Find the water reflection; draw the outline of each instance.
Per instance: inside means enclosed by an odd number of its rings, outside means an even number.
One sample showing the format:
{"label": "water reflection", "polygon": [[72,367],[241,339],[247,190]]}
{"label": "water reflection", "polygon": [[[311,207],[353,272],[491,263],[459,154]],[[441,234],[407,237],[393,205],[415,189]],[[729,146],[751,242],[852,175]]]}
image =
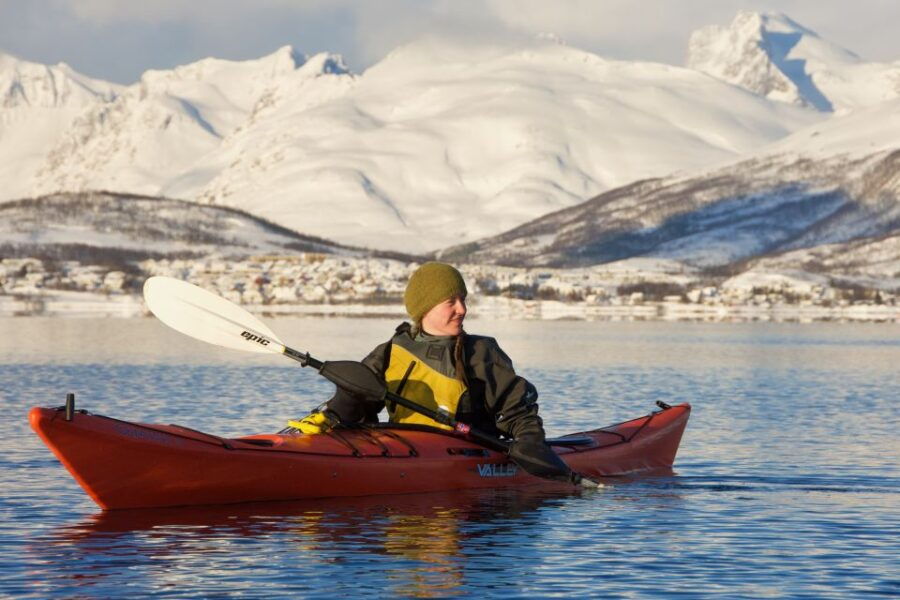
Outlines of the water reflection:
{"label": "water reflection", "polygon": [[[453,595],[464,579],[465,548],[478,545],[477,537],[513,534],[523,543],[540,528],[540,508],[570,497],[538,490],[513,492],[492,490],[433,494],[202,507],[98,512],[82,522],[65,526],[30,547],[37,561],[58,564],[58,578],[77,580],[79,586],[103,588],[108,574],[116,582],[121,566],[127,564],[130,571],[162,579],[150,584],[155,590],[176,584],[179,563],[196,564],[215,560],[224,550],[249,552],[242,561],[259,566],[261,558],[251,554],[262,540],[278,538],[291,555],[302,555],[306,568],[331,561],[353,562],[358,570],[364,557],[390,556],[390,561],[374,561],[385,566],[383,573],[393,594],[420,597]],[[153,568],[160,560],[170,563],[165,569]]]}
{"label": "water reflection", "polygon": [[[335,567],[369,582],[381,580],[389,596],[445,597],[463,594],[472,577],[472,557],[497,561],[518,560],[543,553],[549,530],[554,530],[556,543],[579,544],[579,535],[593,539],[596,534],[583,528],[591,523],[555,526],[550,522],[562,515],[574,515],[588,506],[629,513],[636,507],[663,513],[680,505],[680,492],[666,485],[674,477],[617,479],[602,492],[561,491],[557,489],[479,490],[429,494],[216,506],[98,512],[81,521],[66,525],[33,541],[28,547],[33,563],[55,567],[37,572],[36,591],[65,588],[90,596],[103,595],[122,583],[122,569],[143,580],[138,589],[157,590],[176,589],[188,574],[202,568],[207,581],[232,576],[237,567],[249,578],[272,583],[285,576],[292,578],[287,586],[293,591],[322,591],[323,580],[335,577]],[[268,554],[277,547],[278,557]]]}

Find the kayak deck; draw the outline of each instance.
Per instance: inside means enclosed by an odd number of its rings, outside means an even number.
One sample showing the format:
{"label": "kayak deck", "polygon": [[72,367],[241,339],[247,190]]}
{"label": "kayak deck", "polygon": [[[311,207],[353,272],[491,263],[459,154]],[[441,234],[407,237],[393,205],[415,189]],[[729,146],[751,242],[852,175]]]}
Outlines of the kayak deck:
{"label": "kayak deck", "polygon": [[[419,426],[382,425],[352,429],[338,428],[326,434],[262,434],[236,438],[223,438],[181,426],[134,423],[80,411],[68,412],[61,408],[34,407],[29,414],[30,425],[94,501],[104,509],[154,507],[304,499],[326,497],[416,493],[466,489],[531,485],[549,483],[523,472],[503,454],[481,446],[456,433]],[[589,477],[604,477],[671,468],[691,409],[686,403],[612,426],[573,434],[554,440],[554,449],[572,469]]]}

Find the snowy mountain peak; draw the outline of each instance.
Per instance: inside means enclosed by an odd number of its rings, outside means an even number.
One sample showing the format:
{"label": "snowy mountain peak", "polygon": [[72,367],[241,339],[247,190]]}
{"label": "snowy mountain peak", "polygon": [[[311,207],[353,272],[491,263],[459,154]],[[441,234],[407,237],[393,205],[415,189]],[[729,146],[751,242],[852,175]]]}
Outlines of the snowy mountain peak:
{"label": "snowy mountain peak", "polygon": [[228,60],[209,57],[170,69],[145,71],[138,85],[147,90],[163,91],[172,88],[178,89],[199,84],[210,84],[220,89],[236,87],[228,84],[229,80],[241,79],[239,85],[246,85],[248,79],[268,81],[287,75],[305,64],[308,57],[296,51],[290,46],[284,46],[271,54],[255,59],[239,61]]}
{"label": "snowy mountain peak", "polygon": [[8,54],[0,53],[0,108],[29,107],[56,108],[81,108],[95,103],[113,99],[121,90],[120,86],[99,80],[93,79],[76,72],[63,62],[53,66],[25,61]]}
{"label": "snowy mountain peak", "polygon": [[881,102],[900,95],[896,81],[900,74],[900,65],[867,63],[850,51],[828,41],[782,14],[740,11],[728,27],[712,25],[693,32],[689,44],[688,66],[773,100],[811,107],[824,112],[841,112]]}
{"label": "snowy mountain peak", "polygon": [[212,58],[207,58],[169,70],[150,70],[144,73],[139,84],[128,89],[144,98],[152,95],[173,96],[191,103],[203,112],[203,107],[231,114],[237,121],[223,128],[230,131],[241,122],[256,103],[267,91],[297,77],[304,79],[326,74],[344,74],[349,72],[340,56],[327,53],[320,53],[310,58],[287,45],[270,54],[257,59],[235,61]]}
{"label": "snowy mountain peak", "polygon": [[285,45],[266,57],[259,59],[259,62],[265,63],[267,62],[272,63],[276,70],[281,71],[286,71],[300,67],[306,62],[308,57],[294,48],[290,45]]}

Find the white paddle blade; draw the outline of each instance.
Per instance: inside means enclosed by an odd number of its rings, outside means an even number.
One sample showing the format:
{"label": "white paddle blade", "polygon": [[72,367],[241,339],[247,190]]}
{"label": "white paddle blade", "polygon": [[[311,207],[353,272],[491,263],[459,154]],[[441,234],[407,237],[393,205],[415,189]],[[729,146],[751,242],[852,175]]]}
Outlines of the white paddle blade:
{"label": "white paddle blade", "polygon": [[184,334],[209,343],[239,350],[258,352],[283,352],[284,346],[273,332],[263,323],[244,309],[226,299],[194,285],[178,279],[154,275],[145,282],[143,291],[146,304],[156,317],[170,327]]}

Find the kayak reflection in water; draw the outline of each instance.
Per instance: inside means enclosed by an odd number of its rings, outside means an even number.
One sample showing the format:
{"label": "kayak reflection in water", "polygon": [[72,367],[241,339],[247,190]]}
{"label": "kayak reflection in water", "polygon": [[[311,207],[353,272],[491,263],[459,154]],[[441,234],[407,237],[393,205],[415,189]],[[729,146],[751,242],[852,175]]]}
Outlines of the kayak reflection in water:
{"label": "kayak reflection in water", "polygon": [[[260,584],[278,589],[288,584],[293,597],[320,596],[322,579],[342,574],[342,582],[332,595],[342,597],[349,582],[355,581],[378,597],[457,597],[478,573],[471,557],[501,554],[527,557],[547,530],[542,508],[559,500],[559,490],[528,486],[520,488],[465,490],[434,493],[318,499],[284,502],[105,511],[40,533],[26,548],[35,565],[44,565],[37,572],[45,586],[61,582],[92,597],[116,597],[126,573],[116,565],[127,555],[130,572],[141,573],[140,582],[133,582],[138,592],[172,589],[185,583],[180,574],[200,570],[208,577],[234,567],[234,555],[221,552],[224,546],[278,544],[278,553],[253,553],[241,558],[242,568]],[[278,574],[287,569],[295,576],[288,583]],[[207,580],[194,580],[194,589]]]}
{"label": "kayak reflection in water", "polygon": [[[429,262],[420,266],[410,277],[404,295],[405,306],[413,324],[405,322],[398,326],[390,340],[376,347],[362,362],[385,381],[390,391],[429,409],[446,413],[485,432],[513,439],[510,456],[526,458],[520,464],[541,465],[528,470],[537,476],[576,483],[579,479],[546,443],[542,421],[538,413],[536,386],[515,373],[512,362],[493,338],[469,334],[462,329],[467,310],[467,288],[461,273],[450,264]],[[418,424],[444,429],[448,427],[402,406],[360,395],[338,388],[335,396],[301,420],[291,421],[290,425],[308,434],[320,433],[339,425],[347,426],[377,422],[379,413],[386,407],[391,423]]]}

